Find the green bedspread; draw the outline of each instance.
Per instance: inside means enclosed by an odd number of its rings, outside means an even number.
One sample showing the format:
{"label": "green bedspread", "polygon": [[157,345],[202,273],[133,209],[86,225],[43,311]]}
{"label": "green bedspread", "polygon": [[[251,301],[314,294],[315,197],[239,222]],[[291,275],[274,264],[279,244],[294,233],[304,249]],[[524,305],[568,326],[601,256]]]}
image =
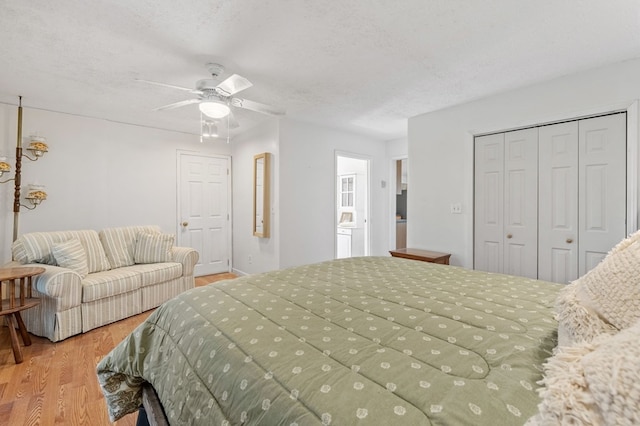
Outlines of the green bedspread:
{"label": "green bedspread", "polygon": [[368,257],[339,260],[240,278],[190,290],[162,305],[139,327],[98,364],[97,372],[113,420],[137,409],[140,404],[140,386],[145,380],[154,386],[171,424],[351,425],[360,424],[391,425],[521,425],[538,410],[537,381],[541,379],[541,366],[556,344],[557,324],[552,315],[552,305],[560,285],[517,277],[473,271],[455,267],[395,258]]}

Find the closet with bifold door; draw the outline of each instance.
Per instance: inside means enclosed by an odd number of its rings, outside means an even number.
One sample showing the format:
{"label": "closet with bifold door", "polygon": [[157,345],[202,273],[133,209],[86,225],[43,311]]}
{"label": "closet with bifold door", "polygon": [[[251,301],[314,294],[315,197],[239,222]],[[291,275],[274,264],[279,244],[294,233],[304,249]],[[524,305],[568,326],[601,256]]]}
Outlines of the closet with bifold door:
{"label": "closet with bifold door", "polygon": [[595,266],[615,244],[626,236],[626,112],[607,115],[475,137],[474,205],[474,269],[503,273],[562,283],[571,282]]}

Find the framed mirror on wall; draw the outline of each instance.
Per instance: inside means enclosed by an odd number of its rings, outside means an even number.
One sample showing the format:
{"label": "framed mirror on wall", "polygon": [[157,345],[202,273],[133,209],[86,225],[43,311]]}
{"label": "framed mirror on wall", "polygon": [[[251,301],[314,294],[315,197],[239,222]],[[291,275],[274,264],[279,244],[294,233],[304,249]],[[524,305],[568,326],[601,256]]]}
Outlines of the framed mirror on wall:
{"label": "framed mirror on wall", "polygon": [[270,198],[270,153],[266,152],[254,156],[253,165],[254,172],[253,189],[253,235],[262,238],[268,238],[270,235],[270,206],[269,202]]}

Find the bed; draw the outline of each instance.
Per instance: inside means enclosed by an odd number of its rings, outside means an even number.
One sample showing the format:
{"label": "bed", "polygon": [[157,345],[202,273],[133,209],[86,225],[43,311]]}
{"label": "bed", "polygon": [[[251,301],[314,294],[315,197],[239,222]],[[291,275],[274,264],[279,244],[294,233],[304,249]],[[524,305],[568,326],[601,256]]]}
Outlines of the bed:
{"label": "bed", "polygon": [[428,424],[521,425],[536,412],[540,399],[536,390],[544,365],[557,343],[557,326],[552,309],[561,285],[518,277],[474,271],[456,267],[389,257],[365,257],[338,260],[238,278],[190,290],[160,306],[153,314],[99,363],[97,370],[112,421],[140,408],[144,386],[153,387],[169,424],[260,424],[271,425]]}

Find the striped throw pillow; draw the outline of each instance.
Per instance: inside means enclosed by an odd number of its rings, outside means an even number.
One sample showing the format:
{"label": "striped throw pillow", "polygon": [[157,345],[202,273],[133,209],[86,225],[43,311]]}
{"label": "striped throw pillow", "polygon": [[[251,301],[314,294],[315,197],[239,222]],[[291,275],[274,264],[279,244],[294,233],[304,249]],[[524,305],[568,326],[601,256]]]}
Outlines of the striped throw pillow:
{"label": "striped throw pillow", "polygon": [[88,273],[88,264],[86,251],[81,243],[78,239],[71,239],[64,242],[54,244],[52,247],[52,254],[58,266],[70,269],[78,273],[84,279]]}
{"label": "striped throw pillow", "polygon": [[52,252],[52,246],[55,244],[65,242],[71,239],[78,239],[83,246],[86,252],[89,273],[104,271],[111,269],[110,265],[97,232],[93,230],[75,230],[71,231],[62,231],[36,232],[24,234],[15,241],[12,246],[13,259],[23,264],[28,263],[41,263],[45,264],[56,265],[56,262]]}
{"label": "striped throw pillow", "polygon": [[141,232],[137,236],[134,254],[134,262],[137,264],[155,263],[170,262],[172,259],[172,250],[174,243],[175,235],[165,234],[155,234]]}
{"label": "striped throw pillow", "polygon": [[101,230],[99,234],[99,238],[104,248],[107,257],[112,268],[117,268],[135,264],[134,257],[136,241],[138,233],[160,233],[160,228],[156,226],[129,226],[127,227],[109,228]]}

